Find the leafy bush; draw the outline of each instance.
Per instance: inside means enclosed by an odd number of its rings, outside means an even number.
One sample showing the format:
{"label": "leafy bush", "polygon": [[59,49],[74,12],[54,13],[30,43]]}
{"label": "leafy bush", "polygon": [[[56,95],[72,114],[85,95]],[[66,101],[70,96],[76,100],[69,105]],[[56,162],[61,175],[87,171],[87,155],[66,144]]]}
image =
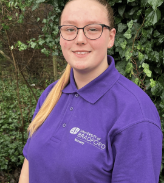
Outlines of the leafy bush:
{"label": "leafy bush", "polygon": [[[1,161],[0,166],[0,170],[7,170],[9,171],[16,168],[17,166],[21,166],[24,158],[22,154],[22,150],[27,139],[27,134],[26,130],[28,125],[30,122],[35,108],[36,102],[37,101],[33,98],[26,85],[21,85],[20,88],[19,94],[21,107],[22,111],[22,117],[21,114],[20,109],[18,103],[18,99],[16,91],[17,90],[16,85],[16,81],[2,80],[0,80],[0,89],[1,93],[0,98],[0,159]],[[38,90],[35,90],[35,92],[38,97],[40,96],[42,91]],[[22,124],[23,121],[23,126]]]}

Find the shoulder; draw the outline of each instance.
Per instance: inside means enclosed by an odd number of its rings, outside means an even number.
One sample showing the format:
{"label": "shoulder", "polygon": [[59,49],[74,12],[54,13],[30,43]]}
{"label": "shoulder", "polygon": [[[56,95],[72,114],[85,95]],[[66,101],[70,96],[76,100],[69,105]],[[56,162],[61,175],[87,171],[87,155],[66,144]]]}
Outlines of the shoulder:
{"label": "shoulder", "polygon": [[112,89],[112,94],[115,98],[116,105],[119,106],[119,113],[121,118],[122,119],[120,120],[125,122],[124,127],[127,126],[135,124],[139,122],[146,121],[154,124],[160,128],[161,128],[160,118],[157,110],[154,104],[148,95],[139,87],[134,83],[122,75],[121,76],[121,73],[119,78],[115,84]]}

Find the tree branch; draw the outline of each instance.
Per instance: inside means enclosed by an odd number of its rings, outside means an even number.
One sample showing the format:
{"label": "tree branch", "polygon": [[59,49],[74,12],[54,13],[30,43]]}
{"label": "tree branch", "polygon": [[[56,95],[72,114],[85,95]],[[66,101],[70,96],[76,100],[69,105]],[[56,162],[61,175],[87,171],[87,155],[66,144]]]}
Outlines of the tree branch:
{"label": "tree branch", "polygon": [[13,64],[14,64],[13,60],[11,60],[11,58],[5,54],[2,50],[0,50],[0,54],[4,56],[2,57],[4,57]]}

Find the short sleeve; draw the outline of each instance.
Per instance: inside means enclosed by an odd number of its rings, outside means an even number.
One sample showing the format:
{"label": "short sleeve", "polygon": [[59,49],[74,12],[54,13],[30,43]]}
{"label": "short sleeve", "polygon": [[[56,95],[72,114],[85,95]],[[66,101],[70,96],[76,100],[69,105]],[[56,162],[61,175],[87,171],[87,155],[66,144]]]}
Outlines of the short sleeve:
{"label": "short sleeve", "polygon": [[[32,119],[34,119],[34,118],[38,112],[45,100],[51,90],[55,85],[57,82],[57,81],[53,83],[46,88],[41,95],[37,103],[34,114]],[[26,143],[23,149],[23,153],[24,157],[28,160],[28,152],[27,154],[28,150],[29,144],[31,140],[31,138],[28,138]]]}
{"label": "short sleeve", "polygon": [[115,137],[112,146],[114,157],[114,163],[112,177],[112,183],[158,183],[161,166],[162,154],[162,133],[159,127],[154,124],[150,122],[142,122],[133,125],[119,132]]}

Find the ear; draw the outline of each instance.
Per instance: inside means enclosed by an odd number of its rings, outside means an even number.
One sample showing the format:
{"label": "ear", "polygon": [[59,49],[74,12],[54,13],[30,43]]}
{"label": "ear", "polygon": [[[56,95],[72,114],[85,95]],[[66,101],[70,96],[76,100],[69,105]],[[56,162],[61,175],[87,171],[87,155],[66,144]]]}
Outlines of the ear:
{"label": "ear", "polygon": [[116,30],[114,27],[111,31],[110,29],[109,35],[108,46],[108,48],[112,48],[114,44],[116,32]]}

